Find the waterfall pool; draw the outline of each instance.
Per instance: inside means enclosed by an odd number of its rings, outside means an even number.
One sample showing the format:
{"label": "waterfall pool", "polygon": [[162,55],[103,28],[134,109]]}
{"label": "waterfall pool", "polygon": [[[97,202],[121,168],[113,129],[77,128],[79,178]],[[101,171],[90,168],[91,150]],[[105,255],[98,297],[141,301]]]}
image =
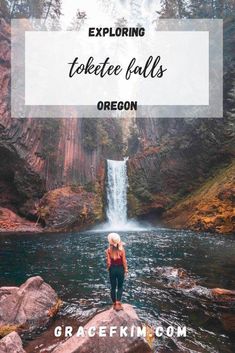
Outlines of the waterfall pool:
{"label": "waterfall pool", "polygon": [[[165,278],[158,275],[160,269],[166,269],[170,266],[186,270],[191,282],[195,281],[202,288],[212,288],[217,287],[231,289],[235,289],[235,238],[229,237],[160,228],[140,232],[132,231],[120,233],[125,244],[129,268],[129,274],[126,280],[123,301],[134,305],[141,319],[153,326],[187,326],[187,338],[163,337],[155,340],[155,352],[175,352],[228,353],[233,353],[235,346],[234,337],[224,330],[220,318],[224,315],[231,315],[234,309],[231,305],[216,301],[191,291],[172,287]],[[60,297],[64,301],[64,305],[51,327],[47,330],[38,332],[32,341],[29,336],[26,341],[26,352],[50,352],[53,345],[53,325],[76,323],[84,324],[97,312],[109,307],[110,303],[108,278],[106,269],[104,252],[107,245],[107,232],[96,232],[90,231],[77,234],[40,234],[26,235],[16,234],[8,235],[0,234],[0,286],[19,285],[32,276],[39,275],[55,289]]]}

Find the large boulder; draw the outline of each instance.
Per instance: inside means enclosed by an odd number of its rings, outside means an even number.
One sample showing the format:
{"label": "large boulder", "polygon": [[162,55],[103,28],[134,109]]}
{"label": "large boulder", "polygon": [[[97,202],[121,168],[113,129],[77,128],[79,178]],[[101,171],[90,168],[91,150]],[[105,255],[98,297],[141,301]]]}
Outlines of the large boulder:
{"label": "large boulder", "polygon": [[87,191],[83,186],[66,186],[50,191],[44,195],[40,202],[38,209],[38,216],[45,224],[48,229],[53,231],[72,230],[78,230],[103,220],[103,203],[101,198],[95,191]]}
{"label": "large boulder", "polygon": [[60,305],[60,301],[57,296],[56,292],[39,276],[36,276],[28,279],[24,284],[19,287],[0,287],[0,336],[4,336],[8,333],[19,328],[27,331],[48,323],[49,319],[58,311]]}
{"label": "large boulder", "polygon": [[25,350],[23,349],[22,342],[20,336],[15,332],[13,332],[9,334],[2,339],[0,341],[0,353],[25,353]]}
{"label": "large boulder", "polygon": [[[85,334],[84,337],[78,337],[76,334],[60,345],[52,353],[125,353],[148,353],[153,352],[145,338],[137,336],[136,330],[132,338],[130,334],[131,327],[138,327],[142,328],[143,326],[135,311],[131,305],[123,304],[124,310],[117,312],[115,310],[111,309],[98,314],[84,326],[84,330]],[[120,327],[127,327],[128,337],[120,337]],[[106,337],[100,337],[99,332],[99,328],[104,327],[106,327]],[[94,326],[96,330],[94,337],[89,337],[88,330]],[[117,333],[112,336],[109,333],[111,327],[116,327]]]}

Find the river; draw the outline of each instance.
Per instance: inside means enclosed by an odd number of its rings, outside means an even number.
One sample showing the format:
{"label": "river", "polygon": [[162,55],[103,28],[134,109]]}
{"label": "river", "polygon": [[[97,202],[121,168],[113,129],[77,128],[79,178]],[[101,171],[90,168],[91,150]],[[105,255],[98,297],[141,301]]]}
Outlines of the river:
{"label": "river", "polygon": [[[170,266],[184,269],[189,273],[189,278],[194,280],[201,286],[209,288],[218,287],[230,289],[235,289],[235,240],[231,237],[202,234],[196,234],[190,231],[180,231],[158,228],[137,232],[124,232],[120,233],[126,244],[126,250],[129,267],[129,274],[126,280],[123,301],[134,305],[140,317],[150,325],[156,326],[160,325],[187,326],[187,338],[169,338],[165,337],[155,340],[155,352],[200,352],[233,353],[235,346],[232,336],[225,332],[218,317],[231,311],[231,303],[229,308],[222,302],[217,302],[184,289],[172,288],[167,279],[158,275],[160,270]],[[96,313],[110,306],[109,285],[105,262],[104,252],[107,245],[107,232],[90,231],[77,234],[68,234],[0,235],[0,285],[19,285],[31,276],[39,275],[55,289],[64,303],[55,323],[64,322],[75,322],[84,323]],[[53,347],[53,330],[36,333],[36,340],[28,343],[28,352],[45,352],[46,347],[50,353],[49,346]]]}

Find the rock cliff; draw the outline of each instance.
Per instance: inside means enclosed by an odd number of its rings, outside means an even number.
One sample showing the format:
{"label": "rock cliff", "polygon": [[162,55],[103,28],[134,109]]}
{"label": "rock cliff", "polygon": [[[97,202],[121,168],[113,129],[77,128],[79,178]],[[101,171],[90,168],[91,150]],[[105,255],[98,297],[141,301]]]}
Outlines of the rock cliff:
{"label": "rock cliff", "polygon": [[64,187],[50,191],[44,195],[40,202],[38,209],[38,213],[40,218],[44,223],[47,228],[53,231],[60,230],[76,230],[88,227],[89,225],[93,225],[102,221],[104,217],[103,214],[103,202],[101,192],[94,190],[86,190],[82,187]]}
{"label": "rock cliff", "polygon": [[[232,164],[235,152],[234,104],[235,90],[235,71],[233,46],[235,30],[233,20],[224,20],[224,60],[225,64],[224,77],[224,119],[136,119],[132,118],[116,119],[12,119],[10,115],[10,25],[2,18],[0,24],[0,177],[0,206],[34,222],[38,220],[44,225],[51,226],[51,221],[40,214],[40,206],[51,199],[47,193],[56,189],[61,190],[65,187],[80,188],[93,194],[87,194],[94,205],[98,199],[103,205],[99,207],[99,221],[104,218],[104,213],[100,209],[105,209],[105,159],[119,159],[129,155],[128,169],[129,181],[128,206],[130,216],[143,216],[150,214],[159,221],[163,218],[166,223],[173,227],[179,225],[180,214],[172,213],[175,209],[182,212],[178,205],[191,195],[202,188],[223,169]],[[182,226],[197,229],[200,222],[201,213],[197,213],[197,217],[191,218],[190,222],[182,222]],[[211,217],[209,229],[217,231],[231,231],[232,227],[218,227]],[[61,197],[59,204],[65,206],[64,215],[72,208],[66,203],[61,203]],[[227,212],[225,223],[234,218]],[[73,222],[73,229],[80,229],[79,221],[77,225]],[[207,199],[208,205],[212,203],[212,199]],[[85,207],[85,202],[78,212]],[[218,219],[216,211],[214,220]],[[60,214],[64,213],[61,207]]]}
{"label": "rock cliff", "polygon": [[[10,113],[10,26],[4,19],[0,18],[0,146],[0,206],[11,210],[26,218],[36,221],[38,217],[37,212],[39,201],[46,192],[66,185],[75,186],[83,185],[87,189],[92,189],[99,193],[98,197],[102,197],[104,191],[105,169],[105,159],[110,156],[114,158],[120,158],[122,151],[122,137],[120,124],[117,120],[109,119],[67,119],[12,119]],[[98,182],[100,187],[96,188]]]}
{"label": "rock cliff", "polygon": [[[221,119],[178,119],[153,120],[148,123],[144,121],[137,121],[135,132],[138,142],[138,148],[129,159],[129,195],[130,215],[141,215],[152,213],[154,217],[163,218],[167,221],[164,215],[167,210],[172,210],[172,217],[169,223],[172,227],[176,226],[173,214],[180,217],[180,213],[176,213],[175,205],[182,201],[212,179],[216,180],[217,176],[221,170],[230,166],[234,158],[235,153],[234,146],[234,121],[232,117]],[[225,227],[224,229],[215,226],[213,230],[220,231],[225,231]],[[208,211],[213,200],[208,198]],[[193,224],[188,223],[188,227],[196,229]],[[230,214],[229,219],[232,219],[232,209],[229,210]],[[180,212],[180,208],[176,209]]]}
{"label": "rock cliff", "polygon": [[235,164],[233,163],[232,165],[219,172],[217,175],[209,180],[193,193],[186,198],[179,202],[165,213],[163,218],[166,224],[174,227],[175,228],[186,228],[198,231],[209,231],[223,233],[235,233]]}
{"label": "rock cliff", "polygon": [[[211,206],[218,193],[223,190],[221,182],[217,183],[217,178],[221,178],[220,171],[232,165],[235,155],[235,112],[234,108],[235,92],[235,74],[234,53],[231,49],[234,45],[234,38],[235,28],[234,21],[230,18],[225,18],[224,23],[224,117],[220,119],[137,119],[129,131],[128,141],[129,159],[129,211],[130,215],[144,215],[152,212],[153,218],[164,219],[165,223],[173,227],[180,225],[191,229],[210,230],[221,232],[233,232],[234,216],[232,209],[234,194],[233,188],[229,193],[224,193],[223,200],[217,197],[217,204],[212,213]],[[200,222],[204,225],[203,210],[193,217],[193,212],[200,208],[199,198],[194,199],[194,206],[191,213],[192,218],[183,221],[182,208],[174,205],[183,205],[190,195],[194,195],[197,190],[204,199],[204,215],[211,213],[211,217],[208,221],[208,226],[197,226]],[[228,206],[225,213],[221,211],[225,202]],[[231,188],[234,183],[233,179],[226,187]],[[223,228],[222,224],[227,224]]]}

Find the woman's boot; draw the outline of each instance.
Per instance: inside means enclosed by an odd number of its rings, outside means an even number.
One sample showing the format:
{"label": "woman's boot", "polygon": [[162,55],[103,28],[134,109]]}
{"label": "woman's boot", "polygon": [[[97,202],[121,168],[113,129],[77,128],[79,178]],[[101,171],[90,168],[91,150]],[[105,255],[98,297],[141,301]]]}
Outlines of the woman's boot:
{"label": "woman's boot", "polygon": [[115,309],[116,311],[120,311],[123,310],[123,309],[122,305],[120,301],[116,301]]}

